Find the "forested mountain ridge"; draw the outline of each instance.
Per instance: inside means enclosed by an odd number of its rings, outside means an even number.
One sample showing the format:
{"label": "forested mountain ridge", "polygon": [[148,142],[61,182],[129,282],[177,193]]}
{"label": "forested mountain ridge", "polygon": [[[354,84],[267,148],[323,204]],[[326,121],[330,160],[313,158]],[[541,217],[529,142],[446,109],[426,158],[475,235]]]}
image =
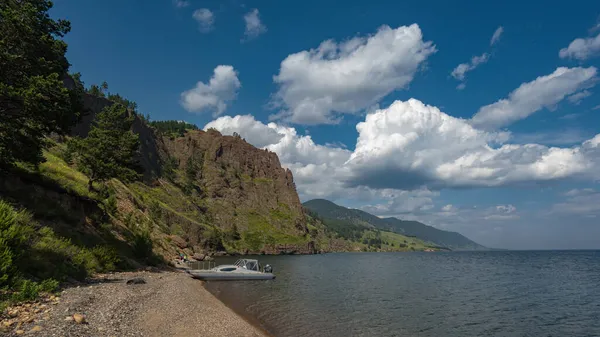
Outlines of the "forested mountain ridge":
{"label": "forested mountain ridge", "polygon": [[326,224],[334,222],[339,226],[347,226],[351,227],[362,226],[369,228],[376,228],[381,230],[393,232],[411,237],[415,237],[438,246],[454,250],[476,250],[487,249],[458,233],[441,230],[431,226],[426,225],[416,221],[407,221],[394,218],[381,218],[357,209],[350,209],[336,204],[330,201],[323,199],[314,199],[304,203],[304,206],[321,217]]}

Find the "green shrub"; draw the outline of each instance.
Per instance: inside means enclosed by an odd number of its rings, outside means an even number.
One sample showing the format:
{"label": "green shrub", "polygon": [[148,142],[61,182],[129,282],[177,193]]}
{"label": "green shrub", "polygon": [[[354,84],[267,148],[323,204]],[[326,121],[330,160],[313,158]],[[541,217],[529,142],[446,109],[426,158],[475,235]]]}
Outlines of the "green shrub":
{"label": "green shrub", "polygon": [[116,267],[121,261],[115,249],[111,247],[103,246],[97,246],[92,249],[92,253],[95,257],[99,263],[101,267],[101,272],[106,272],[115,271]]}
{"label": "green shrub", "polygon": [[39,284],[33,281],[29,280],[22,280],[18,286],[18,291],[14,293],[11,298],[13,301],[18,302],[34,300],[38,298],[40,290]]}
{"label": "green shrub", "polygon": [[40,284],[39,288],[41,292],[45,292],[49,293],[54,292],[58,289],[59,283],[59,282],[53,279],[47,279],[43,281]]}
{"label": "green shrub", "polygon": [[136,257],[141,258],[149,258],[153,256],[153,250],[152,252],[153,244],[149,232],[145,231],[140,231],[134,235],[133,247],[133,251]]}
{"label": "green shrub", "polygon": [[112,214],[116,214],[117,212],[117,200],[114,194],[106,198],[104,202],[105,211],[108,213]]}
{"label": "green shrub", "polygon": [[29,214],[23,211],[17,211],[10,205],[2,200],[0,202],[0,288],[6,287],[16,280],[18,273],[18,267],[22,262],[23,257],[27,251],[27,245],[34,235],[34,229],[29,225],[31,218]]}

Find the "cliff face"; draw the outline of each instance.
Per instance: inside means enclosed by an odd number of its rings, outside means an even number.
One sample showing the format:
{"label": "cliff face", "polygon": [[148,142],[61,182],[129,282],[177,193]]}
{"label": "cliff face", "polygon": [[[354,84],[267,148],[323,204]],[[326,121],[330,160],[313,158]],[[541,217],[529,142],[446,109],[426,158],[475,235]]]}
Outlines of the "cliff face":
{"label": "cliff face", "polygon": [[[183,137],[172,138],[161,135],[136,115],[132,130],[140,136],[141,145],[139,159],[144,171],[144,184],[136,183],[121,190],[122,212],[136,208],[152,219],[167,239],[163,246],[173,243],[180,249],[187,249],[190,254],[205,252],[209,250],[224,250],[241,253],[314,253],[317,249],[314,234],[310,235],[291,171],[282,168],[277,154],[256,148],[238,137],[224,136],[216,131],[189,130]],[[84,98],[85,112],[80,122],[73,130],[73,135],[85,137],[89,131],[95,115],[113,102],[107,99],[86,94]],[[159,217],[142,206],[149,203],[159,207]],[[169,175],[162,171],[169,165]]]}
{"label": "cliff face", "polygon": [[245,253],[256,252],[300,251],[305,253],[314,250],[314,243],[309,236],[302,207],[290,171],[282,168],[277,154],[256,148],[238,137],[222,136],[218,131],[188,131],[184,137],[169,139],[164,139],[167,155],[176,162],[180,172],[185,172],[184,177],[178,176],[179,180],[195,187],[193,195],[205,203],[211,223],[226,232],[237,231],[240,235],[242,244],[235,247]]}

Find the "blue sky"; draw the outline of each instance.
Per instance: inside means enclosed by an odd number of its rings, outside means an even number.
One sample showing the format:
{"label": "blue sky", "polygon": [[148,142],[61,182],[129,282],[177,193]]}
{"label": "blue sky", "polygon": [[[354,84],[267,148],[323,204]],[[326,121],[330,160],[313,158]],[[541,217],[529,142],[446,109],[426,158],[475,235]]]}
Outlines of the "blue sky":
{"label": "blue sky", "polygon": [[540,2],[507,1],[493,4],[479,1],[361,2],[305,1],[301,2],[228,0],[92,1],[56,0],[52,16],[71,20],[72,32],[67,35],[69,61],[87,85],[107,81],[111,90],[137,102],[140,110],[155,119],[187,120],[201,127],[215,127],[227,135],[238,131],[249,143],[277,152],[283,165],[292,169],[302,201],[317,197],[327,198],[346,206],[364,209],[378,215],[420,220],[440,228],[457,231],[487,246],[510,248],[600,248],[600,135],[600,93],[596,93],[600,63],[600,4],[594,1]]}

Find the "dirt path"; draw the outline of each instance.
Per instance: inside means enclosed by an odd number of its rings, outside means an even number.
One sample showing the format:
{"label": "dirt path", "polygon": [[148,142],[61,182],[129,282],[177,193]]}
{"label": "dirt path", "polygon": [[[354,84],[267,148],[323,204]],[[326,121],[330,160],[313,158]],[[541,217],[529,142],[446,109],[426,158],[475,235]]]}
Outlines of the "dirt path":
{"label": "dirt path", "polygon": [[[137,272],[135,273],[121,273],[102,276],[96,284],[66,289],[57,300],[46,304],[48,309],[32,314],[35,320],[17,325],[17,317],[5,335],[14,336],[21,334],[35,336],[161,336],[233,336],[238,337],[266,335],[236,314],[203,288],[201,282],[190,278],[187,274],[179,272]],[[79,324],[72,319],[74,314],[85,314],[85,323]],[[126,281],[137,277],[142,278],[146,284],[126,284]]]}

